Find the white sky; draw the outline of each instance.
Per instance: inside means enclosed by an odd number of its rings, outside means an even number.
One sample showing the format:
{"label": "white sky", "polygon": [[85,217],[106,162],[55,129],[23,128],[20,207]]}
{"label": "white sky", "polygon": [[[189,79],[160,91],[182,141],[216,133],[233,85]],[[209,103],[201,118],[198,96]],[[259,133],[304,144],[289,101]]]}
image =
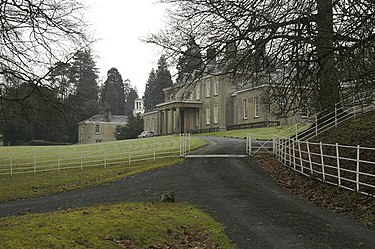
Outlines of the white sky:
{"label": "white sky", "polygon": [[103,83],[106,78],[107,72],[110,68],[114,67],[118,69],[123,79],[129,79],[132,86],[137,88],[138,94],[141,98],[144,93],[145,85],[152,68],[156,68],[161,49],[151,44],[147,44],[140,41],[141,38],[152,32],[156,32],[164,27],[165,11],[165,5],[155,3],[156,0],[83,0],[84,4],[89,7],[85,14],[85,19],[91,24],[91,28],[94,32],[94,37],[100,40],[93,45],[93,49],[96,56],[96,64],[99,69],[99,78]]}

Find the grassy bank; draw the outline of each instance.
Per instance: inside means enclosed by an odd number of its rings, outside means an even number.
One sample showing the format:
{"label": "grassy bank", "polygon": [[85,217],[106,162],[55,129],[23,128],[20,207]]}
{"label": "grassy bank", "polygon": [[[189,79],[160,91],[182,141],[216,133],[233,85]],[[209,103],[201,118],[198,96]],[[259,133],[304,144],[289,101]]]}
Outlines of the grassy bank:
{"label": "grassy bank", "polygon": [[266,140],[274,138],[272,137],[274,136],[289,137],[293,135],[298,131],[299,132],[304,130],[308,128],[309,127],[305,125],[301,125],[297,127],[295,126],[277,126],[273,127],[255,128],[238,130],[234,130],[217,132],[204,133],[196,134],[198,136],[216,136],[225,137],[242,138],[246,139],[247,134],[251,134],[252,139],[261,139]]}
{"label": "grassy bank", "polygon": [[235,248],[224,232],[223,226],[205,213],[188,204],[164,203],[132,203],[130,204],[116,204],[39,214],[29,214],[16,217],[0,218],[0,235],[1,239],[0,248]]}

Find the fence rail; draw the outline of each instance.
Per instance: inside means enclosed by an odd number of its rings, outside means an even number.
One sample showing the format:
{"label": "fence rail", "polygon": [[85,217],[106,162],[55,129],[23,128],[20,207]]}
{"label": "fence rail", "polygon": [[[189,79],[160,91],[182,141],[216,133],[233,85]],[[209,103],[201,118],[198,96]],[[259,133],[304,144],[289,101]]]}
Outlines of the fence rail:
{"label": "fence rail", "polygon": [[166,139],[153,138],[130,140],[125,143],[103,143],[92,145],[58,146],[28,147],[2,147],[0,157],[0,175],[10,175],[42,172],[51,171],[58,171],[67,169],[95,167],[107,167],[122,164],[130,165],[135,162],[150,160],[154,160],[162,158],[181,157],[190,152],[190,134],[181,134],[179,139],[174,138]]}
{"label": "fence rail", "polygon": [[358,146],[350,146],[334,144],[317,143],[287,138],[278,138],[274,140],[274,153],[280,162],[303,174],[317,179],[330,184],[336,185],[343,188],[371,196],[375,196],[375,164],[372,160],[375,156],[375,148],[370,148]]}

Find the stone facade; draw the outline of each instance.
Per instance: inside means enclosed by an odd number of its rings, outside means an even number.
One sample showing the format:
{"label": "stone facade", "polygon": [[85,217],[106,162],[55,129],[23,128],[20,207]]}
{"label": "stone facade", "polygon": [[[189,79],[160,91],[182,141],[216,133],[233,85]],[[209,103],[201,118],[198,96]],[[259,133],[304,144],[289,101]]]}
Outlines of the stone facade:
{"label": "stone facade", "polygon": [[78,144],[84,144],[104,142],[116,141],[115,134],[115,130],[117,125],[125,126],[128,121],[128,117],[121,115],[111,115],[109,112],[105,115],[96,115],[88,119],[83,121],[78,124]]}
{"label": "stone facade", "polygon": [[298,113],[290,116],[277,114],[283,107],[282,101],[279,103],[268,104],[267,85],[263,84],[242,85],[236,84],[227,77],[215,76],[211,76],[202,77],[195,85],[180,87],[176,86],[164,89],[166,102],[157,105],[157,110],[143,114],[145,127],[145,130],[154,131],[156,135],[174,134],[178,133],[203,131],[213,131],[226,130],[230,127],[239,127],[258,123],[264,125],[276,124],[291,125],[300,122],[303,117]]}

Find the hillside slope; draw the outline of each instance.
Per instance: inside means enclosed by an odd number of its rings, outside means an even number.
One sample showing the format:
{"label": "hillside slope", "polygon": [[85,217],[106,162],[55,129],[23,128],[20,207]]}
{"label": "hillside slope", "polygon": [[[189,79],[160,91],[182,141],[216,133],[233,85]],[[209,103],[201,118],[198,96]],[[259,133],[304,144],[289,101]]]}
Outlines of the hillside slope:
{"label": "hillside slope", "polygon": [[[339,188],[302,175],[284,166],[268,154],[260,154],[256,157],[259,163],[280,185],[294,193],[308,200],[321,207],[352,216],[367,226],[375,229],[375,197],[370,197],[350,191]],[[344,145],[359,145],[363,147],[371,147],[375,148],[375,112],[371,112],[357,117],[339,125],[339,126],[324,133],[311,140],[313,141],[333,144],[338,143]],[[373,155],[369,155],[368,159],[374,161]]]}
{"label": "hillside slope", "polygon": [[375,112],[370,112],[349,120],[341,124],[339,124],[337,128],[333,128],[321,134],[317,137],[311,140],[316,142],[320,142],[333,144],[337,143],[343,145],[348,145],[355,146],[359,145],[362,147],[370,147],[375,148],[375,136],[374,138],[375,130]]}

